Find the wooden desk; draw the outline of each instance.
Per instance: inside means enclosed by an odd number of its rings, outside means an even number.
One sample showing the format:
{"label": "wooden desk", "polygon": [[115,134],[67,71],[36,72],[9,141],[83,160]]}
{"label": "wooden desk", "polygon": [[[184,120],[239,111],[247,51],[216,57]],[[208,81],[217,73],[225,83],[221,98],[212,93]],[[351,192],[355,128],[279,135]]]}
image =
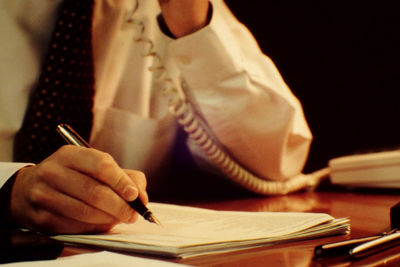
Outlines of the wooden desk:
{"label": "wooden desk", "polygon": [[[262,211],[285,211],[318,212],[328,213],[335,217],[350,217],[352,230],[349,236],[336,236],[259,248],[237,252],[214,255],[203,256],[187,259],[172,261],[197,266],[284,266],[296,267],[305,266],[339,266],[334,262],[319,262],[313,261],[313,248],[319,244],[372,235],[388,230],[390,225],[389,211],[391,207],[400,202],[399,192],[375,192],[322,191],[318,192],[303,192],[284,196],[227,200],[186,203],[188,205],[219,210]],[[368,266],[400,266],[400,248],[394,248],[384,252],[353,262],[352,266],[363,266],[372,264]],[[76,254],[76,248],[66,248],[63,255]],[[342,266],[351,265],[346,263]]]}

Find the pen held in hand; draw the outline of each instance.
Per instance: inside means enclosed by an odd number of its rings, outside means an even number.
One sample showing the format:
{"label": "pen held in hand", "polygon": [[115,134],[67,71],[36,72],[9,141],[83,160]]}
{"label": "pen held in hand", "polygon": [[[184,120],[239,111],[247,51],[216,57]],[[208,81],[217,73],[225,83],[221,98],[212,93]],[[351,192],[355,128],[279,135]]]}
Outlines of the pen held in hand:
{"label": "pen held in hand", "polygon": [[[90,145],[74,130],[69,125],[63,124],[61,124],[57,126],[57,131],[65,140],[68,144],[73,144],[71,145],[86,147],[90,147]],[[139,198],[138,198],[133,201],[128,202],[129,205],[142,216],[148,221],[156,224],[160,225],[160,223],[156,217],[153,214],[142,202]]]}

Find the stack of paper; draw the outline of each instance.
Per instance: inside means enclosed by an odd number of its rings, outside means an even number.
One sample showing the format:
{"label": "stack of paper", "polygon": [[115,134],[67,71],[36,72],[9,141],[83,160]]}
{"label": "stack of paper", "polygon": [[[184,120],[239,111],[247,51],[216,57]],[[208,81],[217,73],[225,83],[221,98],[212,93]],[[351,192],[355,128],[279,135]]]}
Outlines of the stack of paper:
{"label": "stack of paper", "polygon": [[307,239],[330,235],[350,233],[349,219],[335,219],[328,214],[316,213],[281,212],[252,212],[220,211],[167,204],[155,203],[150,203],[149,207],[161,222],[162,226],[152,224],[141,218],[134,224],[119,224],[110,233],[97,235],[60,235],[52,237],[58,240],[69,243],[92,245],[98,247],[115,250],[135,252],[163,256],[184,258],[204,254],[217,253],[268,245],[284,242]]}
{"label": "stack of paper", "polygon": [[89,267],[93,266],[98,267],[130,267],[134,266],[147,267],[183,267],[188,265],[179,264],[166,261],[150,259],[139,257],[130,256],[121,254],[103,251],[103,252],[92,253],[88,253],[70,256],[63,257],[53,260],[48,260],[28,261],[9,263],[0,266],[5,267],[72,267]]}

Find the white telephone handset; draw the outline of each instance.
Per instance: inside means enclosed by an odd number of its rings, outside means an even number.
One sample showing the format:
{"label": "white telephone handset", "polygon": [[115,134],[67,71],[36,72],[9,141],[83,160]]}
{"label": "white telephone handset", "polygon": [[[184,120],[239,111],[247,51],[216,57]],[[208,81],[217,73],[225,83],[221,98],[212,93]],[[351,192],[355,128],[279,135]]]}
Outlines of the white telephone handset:
{"label": "white telephone handset", "polygon": [[[150,69],[164,85],[163,92],[166,96],[170,98],[169,104],[171,112],[176,116],[178,122],[188,134],[191,139],[195,142],[215,165],[219,167],[227,176],[237,183],[251,191],[265,195],[286,194],[307,187],[313,187],[318,184],[320,179],[327,176],[329,172],[328,168],[323,169],[311,174],[301,174],[284,181],[273,181],[258,177],[247,170],[232,158],[212,135],[207,127],[204,127],[204,122],[194,112],[192,104],[179,93],[162,62],[159,54],[155,51],[153,42],[144,35],[145,27],[143,22],[134,18],[134,14],[139,7],[139,1],[137,0],[134,7],[127,15],[127,22],[137,26],[138,28],[138,34],[134,41],[148,44],[148,52],[143,56],[151,56],[155,58],[155,63]],[[182,84],[183,90],[187,86],[183,80]]]}
{"label": "white telephone handset", "polygon": [[364,154],[352,155],[335,158],[329,161],[329,166],[331,170],[331,182],[335,184],[358,187],[368,187],[391,188],[400,188],[400,150],[394,150],[392,151],[388,151]]}

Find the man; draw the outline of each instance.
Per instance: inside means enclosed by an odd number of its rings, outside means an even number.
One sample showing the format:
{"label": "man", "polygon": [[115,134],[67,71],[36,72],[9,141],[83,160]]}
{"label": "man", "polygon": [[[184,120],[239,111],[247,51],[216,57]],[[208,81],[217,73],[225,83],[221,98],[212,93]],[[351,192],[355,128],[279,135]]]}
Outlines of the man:
{"label": "man", "polygon": [[[9,192],[9,203],[6,208],[9,223],[44,231],[73,233],[105,231],[118,222],[134,222],[138,215],[125,203],[138,197],[147,202],[145,172],[151,192],[163,190],[168,180],[162,180],[162,173],[168,167],[173,144],[177,134],[177,125],[173,116],[168,111],[168,99],[159,92],[163,86],[156,82],[156,73],[147,69],[157,63],[157,58],[141,56],[150,48],[147,42],[133,41],[138,35],[137,21],[144,22],[145,30],[141,40],[150,39],[175,85],[195,109],[196,114],[203,120],[205,125],[232,156],[253,173],[266,179],[283,180],[300,173],[306,159],[311,139],[311,134],[305,121],[300,104],[287,87],[270,59],[263,55],[248,30],[235,19],[222,0],[181,0],[139,1],[139,9],[130,17],[136,1],[96,0],[94,6],[92,37],[95,72],[94,118],[89,142],[95,149],[64,146],[38,164],[13,163],[12,148],[15,136],[23,121],[30,91],[34,87],[61,1],[11,0],[1,2],[1,36],[8,36],[0,45],[1,61],[1,107],[8,111],[1,114],[0,135],[1,156],[0,177],[4,191]],[[209,159],[192,142],[188,142],[191,154],[207,168],[211,168]]]}

